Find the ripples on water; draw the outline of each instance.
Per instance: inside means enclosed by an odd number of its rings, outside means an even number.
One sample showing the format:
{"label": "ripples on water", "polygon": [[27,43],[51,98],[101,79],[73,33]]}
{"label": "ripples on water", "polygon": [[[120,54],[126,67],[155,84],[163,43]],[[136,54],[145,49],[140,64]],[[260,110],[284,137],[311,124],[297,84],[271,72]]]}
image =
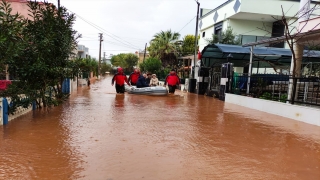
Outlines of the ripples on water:
{"label": "ripples on water", "polygon": [[178,92],[174,95],[161,97],[130,95],[116,95],[114,88],[110,86],[110,76],[108,78],[91,85],[90,89],[82,87],[72,94],[70,100],[61,106],[48,111],[35,111],[13,121],[7,126],[0,128],[0,179],[114,179],[237,179],[320,179],[320,128],[264,113],[225,103],[213,98]]}

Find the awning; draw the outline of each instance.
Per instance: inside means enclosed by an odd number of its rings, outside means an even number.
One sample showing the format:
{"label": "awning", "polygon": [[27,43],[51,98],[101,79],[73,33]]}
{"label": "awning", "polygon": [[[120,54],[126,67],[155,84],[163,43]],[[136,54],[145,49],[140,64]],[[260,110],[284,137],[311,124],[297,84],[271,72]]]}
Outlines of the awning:
{"label": "awning", "polygon": [[[250,60],[250,47],[244,47],[236,45],[218,44],[210,44],[205,47],[202,51],[202,60],[205,61],[207,66],[211,66],[213,64],[227,62],[227,57],[230,53],[233,58],[229,61],[239,67],[243,67],[247,66],[247,65]],[[285,66],[290,65],[291,61],[291,57],[292,55],[289,49],[280,48],[262,47],[254,47],[253,52],[253,61],[261,61],[267,64],[269,62],[279,66]],[[303,62],[320,62],[320,51],[305,51]]]}

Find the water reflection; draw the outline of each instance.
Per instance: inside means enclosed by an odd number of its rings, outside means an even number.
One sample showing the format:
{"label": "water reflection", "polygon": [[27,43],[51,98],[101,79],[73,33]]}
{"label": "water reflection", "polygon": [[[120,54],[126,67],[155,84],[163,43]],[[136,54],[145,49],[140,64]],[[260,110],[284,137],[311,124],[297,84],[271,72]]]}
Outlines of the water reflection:
{"label": "water reflection", "polygon": [[[124,101],[125,97],[123,94],[116,94],[114,104],[115,110],[116,108],[118,112],[119,111],[123,110],[124,105]],[[120,109],[117,109],[118,108]]]}
{"label": "water reflection", "polygon": [[76,178],[78,177],[76,173],[78,167],[77,164],[79,159],[74,148],[70,146],[70,140],[68,128],[60,124],[59,117],[62,112],[60,108],[56,108],[49,113],[46,111],[37,111],[36,114],[30,113],[15,121],[13,121],[6,127],[2,133],[6,136],[5,140],[0,140],[0,179],[55,179],[53,178],[64,179]]}

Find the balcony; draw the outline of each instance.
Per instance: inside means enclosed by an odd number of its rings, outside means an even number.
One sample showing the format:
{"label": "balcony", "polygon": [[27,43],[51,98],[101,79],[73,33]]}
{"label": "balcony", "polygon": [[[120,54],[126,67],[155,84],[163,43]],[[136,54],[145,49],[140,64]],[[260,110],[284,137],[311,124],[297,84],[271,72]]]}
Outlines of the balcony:
{"label": "balcony", "polygon": [[77,47],[78,52],[85,52],[86,48],[86,47],[82,45],[78,45],[78,49]]}
{"label": "balcony", "polygon": [[304,21],[300,22],[299,25],[299,32],[302,33],[308,32],[310,31],[319,30],[320,28],[320,17],[315,18]]}

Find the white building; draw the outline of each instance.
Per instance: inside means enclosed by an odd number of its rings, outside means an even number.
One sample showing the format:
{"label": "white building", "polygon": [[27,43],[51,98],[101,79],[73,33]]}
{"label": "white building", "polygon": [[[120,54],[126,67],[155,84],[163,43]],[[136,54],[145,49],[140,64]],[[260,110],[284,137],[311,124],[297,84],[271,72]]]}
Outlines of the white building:
{"label": "white building", "polygon": [[[283,12],[285,13],[285,17],[289,22],[290,26],[289,28],[296,28],[298,24],[297,20],[299,16],[298,14],[300,7],[300,0],[229,0],[212,10],[201,9],[199,23],[199,36],[200,34],[199,47],[200,51],[202,51],[204,47],[208,45],[207,39],[212,38],[212,34],[218,35],[229,27],[231,27],[240,40],[241,44],[245,44],[259,41],[275,37],[279,37],[284,36],[285,26],[277,22],[283,17]],[[287,44],[283,41],[270,44],[260,44],[255,46],[262,46],[282,48],[289,48]],[[272,73],[275,71],[271,68],[260,68],[259,71],[266,73]],[[237,72],[243,73],[243,68],[235,68],[236,73]],[[258,72],[255,68],[254,68],[254,72]],[[314,12],[315,14],[320,13]],[[295,29],[292,31],[295,32]]]}
{"label": "white building", "polygon": [[[229,25],[232,28],[235,34],[239,35],[241,39],[241,44],[247,44],[245,43],[255,42],[272,37],[278,37],[283,36],[285,27],[282,25],[278,24],[276,19],[281,19],[282,15],[282,7],[287,19],[294,17],[296,17],[299,10],[300,2],[299,0],[229,0],[212,10],[201,9],[200,13],[199,28],[200,42],[199,40],[200,51],[208,44],[205,39],[211,38],[213,34],[218,34],[226,30]],[[286,47],[284,42],[270,45],[268,46],[281,48]],[[291,27],[296,27],[297,23],[291,24]]]}
{"label": "white building", "polygon": [[89,58],[89,48],[88,48],[83,45],[78,45],[77,50],[77,58]]}
{"label": "white building", "polygon": [[104,57],[103,57],[102,61],[107,64],[112,65],[111,63],[111,59],[113,56],[113,54],[108,55],[110,56]]}

